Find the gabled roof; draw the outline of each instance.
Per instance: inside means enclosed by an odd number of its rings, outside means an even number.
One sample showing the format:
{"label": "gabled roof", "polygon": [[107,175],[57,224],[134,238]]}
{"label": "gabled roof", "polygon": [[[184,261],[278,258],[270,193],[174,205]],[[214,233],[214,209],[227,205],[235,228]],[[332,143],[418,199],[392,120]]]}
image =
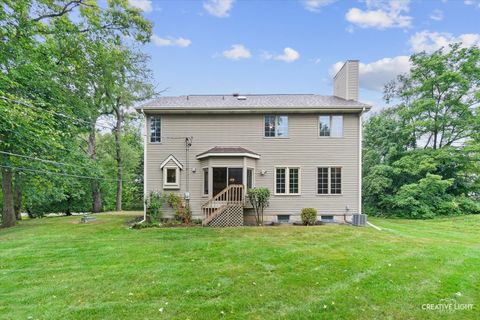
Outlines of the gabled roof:
{"label": "gabled roof", "polygon": [[161,163],[160,168],[160,169],[164,169],[163,168],[169,161],[173,161],[177,166],[178,167],[183,170],[183,165],[171,154]]}
{"label": "gabled roof", "polygon": [[313,94],[249,94],[245,95],[233,94],[228,95],[199,95],[177,96],[165,96],[156,99],[136,108],[137,110],[154,111],[186,111],[191,110],[199,112],[216,110],[221,111],[237,110],[242,111],[256,110],[263,111],[270,109],[278,109],[280,110],[291,109],[295,110],[312,109],[316,110],[321,109],[331,110],[332,109],[349,109],[353,111],[364,109],[368,111],[371,107],[369,105],[353,100],[347,100],[334,96],[329,96]]}
{"label": "gabled roof", "polygon": [[225,147],[217,146],[215,147],[210,149],[204,152],[197,155],[196,157],[197,159],[201,159],[209,157],[218,156],[247,157],[258,159],[260,158],[260,155],[254,152],[249,150],[242,147],[233,147],[229,146]]}

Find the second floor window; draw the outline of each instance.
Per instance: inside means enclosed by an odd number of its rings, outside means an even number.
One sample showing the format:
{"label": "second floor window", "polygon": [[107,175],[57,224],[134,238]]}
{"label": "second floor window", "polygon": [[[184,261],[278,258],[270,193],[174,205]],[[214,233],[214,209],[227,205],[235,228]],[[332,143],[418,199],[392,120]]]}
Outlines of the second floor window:
{"label": "second floor window", "polygon": [[322,137],[343,137],[343,115],[320,115],[319,118],[319,135]]}
{"label": "second floor window", "polygon": [[264,122],[264,137],[288,137],[288,116],[282,115],[265,115]]}
{"label": "second floor window", "polygon": [[160,116],[152,116],[150,119],[150,142],[161,142],[161,121]]}

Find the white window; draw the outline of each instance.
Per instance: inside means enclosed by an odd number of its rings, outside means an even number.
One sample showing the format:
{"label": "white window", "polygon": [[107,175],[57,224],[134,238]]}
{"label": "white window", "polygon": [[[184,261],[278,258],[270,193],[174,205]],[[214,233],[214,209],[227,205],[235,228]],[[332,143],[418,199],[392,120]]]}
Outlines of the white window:
{"label": "white window", "polygon": [[275,195],[296,195],[300,194],[300,167],[275,167]]}
{"label": "white window", "polygon": [[317,167],[317,194],[342,194],[342,167]]}
{"label": "white window", "polygon": [[343,115],[319,115],[319,135],[322,137],[343,137]]}
{"label": "white window", "polygon": [[208,195],[209,193],[209,180],[208,178],[209,172],[208,168],[204,168],[203,171],[203,193],[204,195]]}
{"label": "white window", "polygon": [[288,116],[284,115],[265,115],[264,120],[264,137],[288,137]]}
{"label": "white window", "polygon": [[163,184],[165,189],[179,189],[180,185],[179,181],[180,179],[180,169],[177,167],[169,167],[165,166],[164,168],[163,166],[163,175],[164,179]]}
{"label": "white window", "polygon": [[156,143],[161,142],[161,121],[160,116],[151,116],[150,121],[150,142]]}
{"label": "white window", "polygon": [[247,168],[247,190],[253,188],[254,182],[253,183],[254,175],[254,169],[251,168]]}

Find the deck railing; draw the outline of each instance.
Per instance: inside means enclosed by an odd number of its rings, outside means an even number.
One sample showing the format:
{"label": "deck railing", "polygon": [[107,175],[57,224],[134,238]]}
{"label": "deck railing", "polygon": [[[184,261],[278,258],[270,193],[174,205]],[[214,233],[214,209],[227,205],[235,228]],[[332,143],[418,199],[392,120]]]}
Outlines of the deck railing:
{"label": "deck railing", "polygon": [[202,206],[202,209],[204,217],[204,224],[206,224],[214,218],[226,208],[230,205],[234,205],[243,204],[244,195],[243,194],[243,185],[239,184],[231,184],[224,189],[219,193],[213,197]]}

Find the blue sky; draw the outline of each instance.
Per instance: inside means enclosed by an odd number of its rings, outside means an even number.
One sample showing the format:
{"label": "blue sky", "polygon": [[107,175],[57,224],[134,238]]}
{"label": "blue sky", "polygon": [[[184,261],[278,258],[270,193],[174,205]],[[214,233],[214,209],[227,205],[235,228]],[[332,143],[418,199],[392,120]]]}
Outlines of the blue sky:
{"label": "blue sky", "polygon": [[151,42],[143,49],[152,56],[151,65],[159,88],[168,88],[166,95],[222,93],[306,93],[331,94],[331,76],[339,62],[349,59],[359,59],[361,63],[360,73],[361,89],[360,100],[374,105],[377,110],[383,106],[381,89],[383,84],[399,73],[407,72],[409,67],[408,54],[424,50],[432,51],[449,43],[462,41],[466,46],[480,44],[480,0],[414,1],[386,0],[345,1],[339,0],[284,0],[280,1],[232,0],[163,1],[155,0],[129,0],[130,5],[141,8],[145,17],[154,22],[154,35]]}

